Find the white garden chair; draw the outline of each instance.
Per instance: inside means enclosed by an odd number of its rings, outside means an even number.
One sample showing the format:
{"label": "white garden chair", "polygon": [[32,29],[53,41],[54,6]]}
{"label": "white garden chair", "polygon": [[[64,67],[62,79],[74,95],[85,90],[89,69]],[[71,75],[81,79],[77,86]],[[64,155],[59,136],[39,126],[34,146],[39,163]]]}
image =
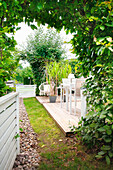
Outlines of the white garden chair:
{"label": "white garden chair", "polygon": [[[85,81],[85,79],[83,78],[73,78],[69,79],[62,79],[63,84],[62,82],[61,87],[62,87],[61,90],[61,108],[62,106],[62,96],[64,101],[64,97],[66,94],[66,110],[69,110],[71,115],[72,113],[72,91],[74,92],[74,103],[75,107],[74,111],[74,115],[76,115],[76,105],[77,99],[81,99],[81,88],[83,84]],[[69,109],[68,106],[68,101],[69,103]],[[63,91],[63,95],[62,93]]]}
{"label": "white garden chair", "polygon": [[39,87],[40,92],[39,95],[49,95],[50,93],[50,85],[45,82],[43,82]]}

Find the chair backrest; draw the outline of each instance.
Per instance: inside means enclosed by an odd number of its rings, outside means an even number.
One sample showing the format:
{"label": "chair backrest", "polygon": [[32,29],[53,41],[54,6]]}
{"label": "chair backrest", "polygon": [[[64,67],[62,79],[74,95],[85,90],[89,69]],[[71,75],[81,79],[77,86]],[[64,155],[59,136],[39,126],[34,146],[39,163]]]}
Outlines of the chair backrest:
{"label": "chair backrest", "polygon": [[40,84],[39,89],[40,90],[44,90],[44,85],[47,83],[45,82],[44,82]]}
{"label": "chair backrest", "polygon": [[76,96],[79,96],[80,98],[80,90],[82,86],[85,81],[85,79],[83,78],[77,78],[76,81]]}
{"label": "chair backrest", "polygon": [[63,85],[64,86],[71,84],[70,83],[70,79],[66,78],[64,78],[62,79]]}
{"label": "chair backrest", "polygon": [[44,93],[49,93],[50,91],[50,85],[44,85]]}

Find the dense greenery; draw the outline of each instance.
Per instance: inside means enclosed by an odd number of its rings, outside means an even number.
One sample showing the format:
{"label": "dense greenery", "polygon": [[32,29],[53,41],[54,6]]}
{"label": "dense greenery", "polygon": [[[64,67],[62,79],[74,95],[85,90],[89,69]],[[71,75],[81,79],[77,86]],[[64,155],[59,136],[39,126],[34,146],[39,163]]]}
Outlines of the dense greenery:
{"label": "dense greenery", "polygon": [[[73,45],[73,52],[79,56],[78,59],[81,63],[80,71],[83,76],[87,77],[91,75],[87,80],[85,85],[86,89],[87,99],[88,105],[87,110],[88,108],[88,113],[92,118],[86,118],[87,123],[82,127],[81,132],[84,131],[84,133],[82,133],[84,142],[89,143],[93,140],[100,141],[102,147],[99,149],[103,151],[106,148],[107,151],[103,153],[100,157],[105,157],[108,164],[110,163],[110,160],[113,156],[113,141],[112,137],[113,131],[113,88],[112,90],[113,82],[113,77],[112,79],[113,74],[112,69],[113,71],[113,59],[112,61],[113,53],[113,42],[112,38],[113,34],[113,4],[112,0],[107,1],[103,0],[97,0],[87,1],[81,0],[79,1],[77,0],[73,1],[70,0],[66,1],[50,1],[48,4],[48,1],[43,1],[41,8],[40,14],[37,15],[36,19],[41,21],[43,23],[47,22],[51,26],[53,26],[59,30],[64,26],[67,30],[68,33],[69,29],[71,33],[75,33],[71,42]],[[91,122],[96,124],[89,126]],[[97,132],[99,132],[99,136],[97,136]],[[84,136],[87,135],[87,138]],[[95,144],[95,142],[92,143]]]}
{"label": "dense greenery", "polygon": [[4,34],[4,30],[1,34],[0,32],[0,42],[1,40],[0,47],[0,96],[1,96],[5,95],[7,91],[6,82],[6,81],[11,79],[13,77],[14,71],[16,68],[18,64],[18,57],[16,57],[14,50],[15,43],[16,43],[13,39],[12,37],[12,39],[8,38],[8,36]]}
{"label": "dense greenery", "polygon": [[[40,170],[51,170],[55,169],[60,170],[77,170],[78,168],[81,170],[96,170],[94,169],[103,170],[112,170],[113,168],[113,162],[110,166],[106,165],[104,161],[99,161],[95,159],[95,154],[93,149],[87,149],[87,147],[82,145],[77,137],[77,134],[76,136],[72,138],[66,137],[64,135],[57,126],[43,106],[35,99],[37,98],[24,98],[24,103],[29,117],[30,123],[34,130],[38,135],[38,151],[41,157],[41,161],[38,168]],[[23,126],[23,131],[27,133],[27,129]]]}
{"label": "dense greenery", "polygon": [[16,81],[17,79],[18,83],[21,83],[25,85],[34,84],[34,79],[31,67],[27,67],[23,68],[20,64],[18,67],[18,69],[17,67],[15,74],[16,72],[15,79]]}
{"label": "dense greenery", "polygon": [[[0,20],[1,27],[1,31],[5,30],[5,32],[13,32],[15,28],[15,25],[22,21],[24,16],[25,21],[30,25],[34,18],[39,23],[45,24],[46,23],[53,27],[53,26],[59,30],[63,27],[69,32],[74,33],[73,39],[70,41],[73,45],[73,52],[79,56],[78,59],[81,63],[80,72],[86,77],[92,75],[86,82],[87,97],[88,107],[88,112],[91,118],[87,118],[88,124],[95,121],[95,126],[92,125],[91,127],[84,123],[83,128],[88,130],[83,134],[83,140],[87,143],[91,142],[95,138],[99,139],[100,135],[101,137],[100,143],[103,145],[101,148],[103,152],[103,147],[107,145],[107,152],[102,155],[102,157],[106,156],[107,163],[110,163],[110,160],[113,156],[113,150],[112,152],[113,145],[113,141],[112,137],[113,131],[113,78],[113,59],[112,61],[113,53],[113,0],[91,0],[93,1],[85,0],[68,0],[64,1],[58,0],[38,0],[40,1],[32,0],[17,0],[19,1],[11,0],[2,0],[0,3],[1,9],[0,14],[1,22]],[[2,38],[7,35],[4,33],[2,33]],[[85,134],[87,134],[89,138],[84,138]],[[1,57],[3,52],[2,52],[4,48],[1,48]],[[32,65],[36,71],[37,64],[36,66]],[[99,132],[99,136],[96,137],[97,132]],[[112,151],[109,154],[109,148]],[[14,45],[14,41],[10,44]],[[99,130],[102,126],[103,129]],[[88,129],[88,128],[90,128],[90,133]],[[108,140],[104,139],[107,137]],[[34,26],[31,27],[34,28]]]}
{"label": "dense greenery", "polygon": [[27,45],[25,48],[21,53],[21,55],[22,59],[26,59],[30,64],[32,68],[34,74],[36,85],[37,83],[37,96],[39,93],[39,84],[40,86],[41,82],[44,82],[45,76],[45,66],[51,61],[59,61],[62,57],[62,55],[64,51],[62,47],[63,42],[60,37],[59,33],[52,29],[49,29],[45,30],[42,26],[38,28],[37,29],[34,35],[28,37],[27,41]]}
{"label": "dense greenery", "polygon": [[62,82],[62,78],[68,78],[68,76],[71,72],[72,71],[71,66],[70,66],[68,61],[62,61],[58,62],[54,61],[55,62],[50,62],[50,63],[46,65],[46,75],[47,73],[46,79],[47,77],[46,81],[50,84],[50,95],[56,95],[57,93],[57,89],[56,89]]}
{"label": "dense greenery", "polygon": [[[14,39],[14,32],[19,29],[18,24],[19,23],[24,21],[28,23],[33,29],[37,27],[32,24],[33,20],[33,18],[34,17],[30,16],[35,2],[34,0],[30,1],[31,0],[4,0],[0,0],[0,96],[4,95],[6,92],[7,86],[6,88],[5,82],[12,77],[14,72],[12,72],[16,69],[18,61],[17,60],[15,56],[12,52],[15,50],[16,41]],[[37,9],[38,11],[38,8]],[[40,9],[39,10],[40,12]]]}

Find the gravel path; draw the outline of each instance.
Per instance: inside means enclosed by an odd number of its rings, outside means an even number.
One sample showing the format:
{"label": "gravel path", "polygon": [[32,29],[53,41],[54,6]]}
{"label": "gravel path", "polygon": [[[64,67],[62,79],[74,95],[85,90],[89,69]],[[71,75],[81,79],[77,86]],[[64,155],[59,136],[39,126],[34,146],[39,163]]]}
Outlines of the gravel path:
{"label": "gravel path", "polygon": [[39,163],[41,159],[41,158],[38,152],[38,144],[37,140],[38,136],[33,130],[30,124],[27,113],[25,107],[23,103],[23,99],[21,97],[20,99],[20,105],[19,109],[20,119],[21,120],[20,123],[20,128],[24,129],[22,130],[24,131],[20,133],[20,153],[17,157],[14,164],[13,169],[14,170],[34,170],[38,169]]}

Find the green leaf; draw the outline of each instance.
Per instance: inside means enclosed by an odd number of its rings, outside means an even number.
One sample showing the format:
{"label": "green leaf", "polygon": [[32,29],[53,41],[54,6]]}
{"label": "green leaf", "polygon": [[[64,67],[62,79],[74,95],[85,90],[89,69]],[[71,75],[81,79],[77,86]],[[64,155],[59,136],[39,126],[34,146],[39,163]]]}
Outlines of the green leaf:
{"label": "green leaf", "polygon": [[113,116],[113,114],[109,113],[108,112],[108,116],[112,118]]}
{"label": "green leaf", "polygon": [[33,30],[38,28],[34,25],[30,25],[31,29],[33,29]]}
{"label": "green leaf", "polygon": [[107,152],[104,151],[101,151],[97,154],[99,155],[103,155]]}
{"label": "green leaf", "polygon": [[106,130],[102,127],[97,129],[97,130],[101,132],[104,132]]}
{"label": "green leaf", "polygon": [[16,139],[21,136],[18,134],[16,136],[15,134],[15,139]]}
{"label": "green leaf", "polygon": [[112,130],[107,130],[107,134],[110,135],[112,134]]}
{"label": "green leaf", "polygon": [[101,42],[106,39],[105,38],[105,37],[101,37],[97,39],[100,43]]}
{"label": "green leaf", "polygon": [[112,139],[110,138],[104,138],[104,141],[107,143],[111,142]]}
{"label": "green leaf", "polygon": [[106,28],[104,26],[100,26],[100,28],[102,31]]}
{"label": "green leaf", "polygon": [[18,129],[22,132],[23,132],[23,129],[21,128]]}
{"label": "green leaf", "polygon": [[102,119],[106,117],[106,115],[101,114],[100,117]]}
{"label": "green leaf", "polygon": [[104,24],[109,27],[113,27],[113,23],[112,25],[110,24]]}
{"label": "green leaf", "polygon": [[78,124],[81,124],[82,123],[82,119],[81,122],[80,120]]}
{"label": "green leaf", "polygon": [[113,128],[113,123],[112,125],[112,130]]}
{"label": "green leaf", "polygon": [[101,150],[106,151],[110,150],[112,148],[108,145],[103,145],[101,148]]}
{"label": "green leaf", "polygon": [[4,8],[7,9],[7,5],[5,1],[3,1]]}
{"label": "green leaf", "polygon": [[113,121],[108,118],[107,118],[104,120],[108,123],[113,123],[111,122]]}
{"label": "green leaf", "polygon": [[96,155],[95,157],[98,158],[102,158],[104,156],[100,155]]}
{"label": "green leaf", "polygon": [[106,160],[107,164],[110,165],[110,158],[106,155],[105,159],[106,157]]}
{"label": "green leaf", "polygon": [[110,151],[109,150],[108,154],[111,159],[113,157],[113,153]]}
{"label": "green leaf", "polygon": [[96,123],[91,123],[93,124],[88,125],[93,128],[94,127],[96,126]]}
{"label": "green leaf", "polygon": [[108,47],[109,50],[113,52],[113,51],[112,47]]}

